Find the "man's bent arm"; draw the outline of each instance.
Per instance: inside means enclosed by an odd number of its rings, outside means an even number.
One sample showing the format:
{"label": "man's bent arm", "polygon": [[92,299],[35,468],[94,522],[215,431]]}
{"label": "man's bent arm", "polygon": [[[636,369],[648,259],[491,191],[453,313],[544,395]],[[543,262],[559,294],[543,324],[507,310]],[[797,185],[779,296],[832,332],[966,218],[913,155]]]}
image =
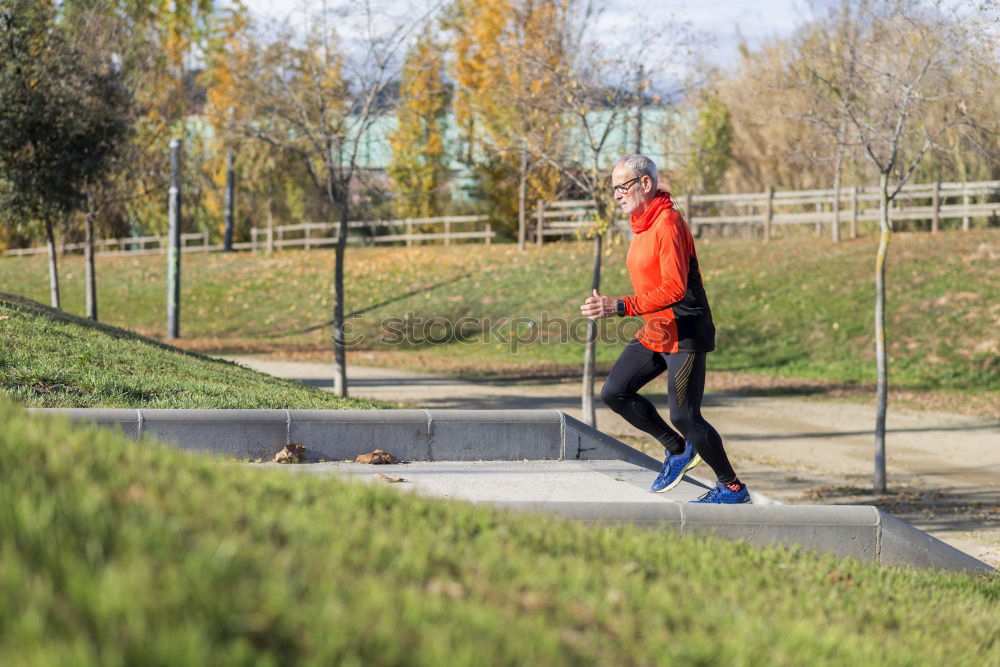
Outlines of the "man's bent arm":
{"label": "man's bent arm", "polygon": [[659,253],[661,281],[654,289],[639,295],[621,297],[625,304],[625,314],[629,316],[643,315],[663,310],[674,305],[684,299],[687,291],[687,280],[690,263],[683,236],[676,227],[668,232],[670,239],[664,239]]}

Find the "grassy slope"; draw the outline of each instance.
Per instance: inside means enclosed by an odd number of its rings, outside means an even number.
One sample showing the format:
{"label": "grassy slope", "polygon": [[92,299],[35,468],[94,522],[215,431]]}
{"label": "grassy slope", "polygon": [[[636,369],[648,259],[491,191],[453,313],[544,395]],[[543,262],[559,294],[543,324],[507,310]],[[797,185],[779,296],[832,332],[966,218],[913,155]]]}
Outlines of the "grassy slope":
{"label": "grassy slope", "polygon": [[[785,239],[776,241],[702,240],[698,246],[719,331],[718,350],[711,360],[714,369],[852,383],[869,383],[874,375],[872,335],[874,240],[866,239],[836,244],[820,239]],[[411,313],[418,318],[531,318],[575,318],[589,283],[590,243],[563,243],[519,254],[510,246],[472,246],[358,249],[348,251],[347,283],[349,309],[363,314],[350,322],[353,333],[365,336],[358,349],[389,347],[379,343],[381,321]],[[890,252],[889,341],[894,386],[914,390],[1000,391],[1000,352],[994,332],[1000,320],[1000,270],[997,259],[1000,230],[897,235]],[[194,255],[185,258],[184,334],[203,348],[327,348],[328,329],[291,334],[329,319],[332,252],[285,252],[270,257]],[[162,331],[163,258],[101,258],[99,270],[101,311],[108,321],[151,334]],[[581,345],[556,343],[513,346],[507,340],[432,346],[421,344],[424,362],[445,367],[467,359],[467,368],[579,365]],[[45,299],[47,282],[42,258],[0,260],[0,285],[11,291]],[[604,292],[612,295],[630,291],[624,269],[624,247],[619,243],[605,259]],[[67,308],[78,313],[82,308],[81,262],[73,257],[64,262]],[[607,366],[615,359],[621,344],[610,343],[599,346],[599,362]],[[441,335],[440,324],[426,333]],[[524,323],[520,335],[531,337]]]}
{"label": "grassy slope", "polygon": [[371,408],[371,402],[345,399],[289,381],[282,381],[230,364],[174,348],[120,329],[95,325],[88,321],[58,312],[29,300],[0,292],[0,390],[26,405],[42,407],[249,408]]}
{"label": "grassy slope", "polygon": [[803,664],[974,665],[1000,664],[1000,579],[874,567],[778,549],[753,550],[741,544],[669,537],[632,528],[590,526],[396,494],[387,488],[291,475],[275,467],[224,465],[161,446],[132,443],[117,435],[37,417],[29,418],[0,400],[0,660],[3,665],[254,664],[666,664],[799,665]]}

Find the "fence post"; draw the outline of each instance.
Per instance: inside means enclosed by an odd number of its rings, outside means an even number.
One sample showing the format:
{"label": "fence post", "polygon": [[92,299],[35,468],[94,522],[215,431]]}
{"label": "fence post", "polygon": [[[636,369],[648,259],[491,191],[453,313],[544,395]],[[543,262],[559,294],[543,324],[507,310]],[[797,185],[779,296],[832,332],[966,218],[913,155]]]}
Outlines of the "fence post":
{"label": "fence post", "polygon": [[939,231],[940,211],[941,204],[940,197],[940,188],[941,186],[940,179],[936,179],[934,183],[932,200],[933,214],[932,212],[931,230],[933,234]]}
{"label": "fence post", "polygon": [[406,243],[406,247],[411,247],[413,243],[412,234],[413,236],[413,224],[411,219],[406,219],[406,236],[407,234]]}
{"label": "fence post", "polygon": [[831,234],[833,242],[838,243],[840,240],[840,198],[841,190],[838,183],[838,187],[834,189],[833,202],[833,218]]}
{"label": "fence post", "polygon": [[816,237],[820,237],[822,234],[822,217],[824,213],[824,206],[822,202],[817,202],[816,207],[816,220],[814,228]]}
{"label": "fence post", "polygon": [[544,206],[540,199],[537,204],[535,241],[537,246],[542,246],[544,241],[543,229],[544,223]]}
{"label": "fence post", "polygon": [[765,240],[770,240],[772,235],[772,229],[774,213],[774,199],[775,189],[773,185],[768,187],[767,196],[767,202],[764,223],[764,236]]}
{"label": "fence post", "polygon": [[223,248],[224,252],[231,252],[232,248],[234,220],[233,212],[234,206],[234,170],[233,166],[234,158],[233,150],[231,148],[227,151],[226,166],[226,183],[224,199],[224,231]]}
{"label": "fence post", "polygon": [[537,200],[536,203],[536,231],[535,229],[536,243],[543,227],[544,217],[544,202],[541,200]]}
{"label": "fence post", "polygon": [[969,184],[965,183],[963,186],[963,207],[965,210],[962,221],[962,231],[969,231],[970,227],[970,217],[968,214],[968,208],[970,205],[970,197],[967,190]]}
{"label": "fence post", "polygon": [[274,223],[273,212],[270,202],[268,205],[268,218],[267,241],[267,245],[266,252],[271,255],[274,251]]}
{"label": "fence post", "polygon": [[852,189],[851,201],[852,207],[852,213],[850,229],[850,235],[852,239],[857,238],[858,232],[859,200],[859,188],[856,184]]}
{"label": "fence post", "polygon": [[250,230],[251,234],[251,249],[252,253],[256,254],[258,249],[258,230],[255,226]]}
{"label": "fence post", "polygon": [[694,223],[693,202],[692,194],[688,193],[685,196],[685,214],[686,212],[688,226],[694,236],[697,236],[697,228]]}
{"label": "fence post", "polygon": [[311,249],[311,229],[308,222],[304,229],[304,249]]}
{"label": "fence post", "polygon": [[450,224],[450,220],[446,218],[444,221],[444,236],[445,234],[444,243],[446,246],[450,245],[450,232],[451,228]]}
{"label": "fence post", "polygon": [[492,228],[491,223],[487,222],[485,227],[486,233],[485,242],[487,246],[491,245],[492,237]]}
{"label": "fence post", "polygon": [[181,279],[181,255],[183,246],[181,224],[181,140],[173,137],[170,141],[170,182],[168,202],[169,242],[167,250],[167,339],[173,340],[179,338],[179,314]]}

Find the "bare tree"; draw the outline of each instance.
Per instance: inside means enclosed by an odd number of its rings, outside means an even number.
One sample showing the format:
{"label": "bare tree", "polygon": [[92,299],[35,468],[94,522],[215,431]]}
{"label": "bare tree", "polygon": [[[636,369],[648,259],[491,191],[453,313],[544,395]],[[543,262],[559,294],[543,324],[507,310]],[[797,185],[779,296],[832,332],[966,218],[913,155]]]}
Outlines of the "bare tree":
{"label": "bare tree", "polygon": [[362,11],[334,10],[337,21],[329,21],[325,3],[322,10],[305,16],[308,23],[302,36],[286,22],[272,37],[258,44],[249,32],[245,33],[236,58],[242,65],[232,72],[246,101],[247,116],[241,132],[297,160],[340,219],[336,243],[333,282],[334,307],[332,336],[335,365],[334,390],[341,396],[348,396],[344,332],[344,263],[349,215],[356,196],[364,138],[378,118],[391,110],[388,88],[396,76],[407,39],[427,21],[426,15],[395,21],[376,16],[367,2]]}
{"label": "bare tree", "polygon": [[[885,437],[888,391],[886,315],[886,262],[892,234],[891,204],[928,153],[942,149],[941,140],[947,130],[973,126],[968,110],[972,105],[951,82],[951,75],[978,58],[992,58],[995,51],[987,45],[975,43],[986,34],[968,32],[959,17],[951,16],[940,2],[929,6],[912,0],[866,0],[860,3],[845,3],[836,20],[847,23],[846,29],[854,34],[851,49],[818,42],[818,49],[802,52],[807,66],[802,71],[804,84],[816,92],[816,109],[803,117],[844,136],[843,128],[849,129],[860,149],[879,173],[880,211],[880,232],[875,274],[876,419],[873,488],[878,493],[886,492]],[[922,121],[933,108],[944,110],[942,123],[932,127]],[[831,39],[839,30],[825,30]]]}

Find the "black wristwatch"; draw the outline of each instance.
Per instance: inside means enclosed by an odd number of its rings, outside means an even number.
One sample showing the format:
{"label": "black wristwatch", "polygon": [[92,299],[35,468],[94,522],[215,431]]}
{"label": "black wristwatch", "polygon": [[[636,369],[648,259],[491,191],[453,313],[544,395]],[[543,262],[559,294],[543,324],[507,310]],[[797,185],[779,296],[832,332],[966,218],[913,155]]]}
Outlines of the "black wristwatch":
{"label": "black wristwatch", "polygon": [[624,317],[626,314],[626,305],[624,299],[618,299],[616,303],[616,314],[620,317]]}

